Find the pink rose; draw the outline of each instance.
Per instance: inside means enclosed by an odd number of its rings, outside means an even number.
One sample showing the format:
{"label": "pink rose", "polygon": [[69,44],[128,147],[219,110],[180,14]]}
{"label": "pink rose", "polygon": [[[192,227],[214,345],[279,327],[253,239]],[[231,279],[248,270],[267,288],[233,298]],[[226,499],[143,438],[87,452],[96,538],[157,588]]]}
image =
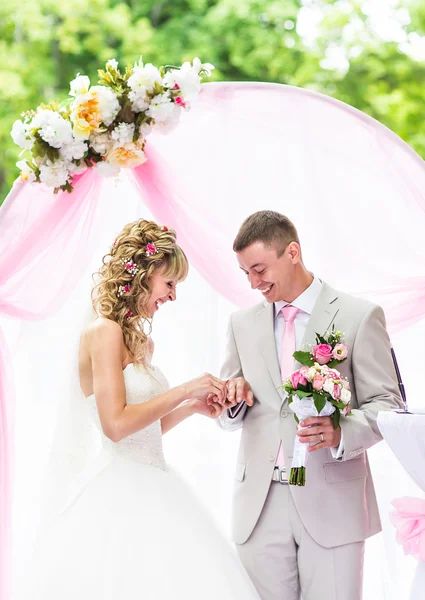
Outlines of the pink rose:
{"label": "pink rose", "polygon": [[335,400],[338,400],[341,396],[341,389],[339,385],[338,384],[334,384],[334,386],[332,396]]}
{"label": "pink rose", "polygon": [[334,359],[342,361],[346,358],[347,358],[348,353],[348,349],[346,344],[341,343],[335,345],[334,349],[332,354]]}
{"label": "pink rose", "polygon": [[328,344],[321,344],[314,346],[313,351],[314,360],[321,365],[327,364],[332,358],[332,347]]}
{"label": "pink rose", "polygon": [[329,369],[328,372],[327,377],[331,379],[338,380],[342,379],[341,378],[340,374],[337,370],[331,369]]}
{"label": "pink rose", "polygon": [[297,389],[299,384],[303,385],[307,385],[307,381],[303,374],[302,374],[300,370],[294,372],[291,376],[291,383],[294,389]]}
{"label": "pink rose", "polygon": [[310,379],[309,378],[309,367],[307,366],[302,366],[299,370],[299,371],[307,381],[307,383]]}
{"label": "pink rose", "polygon": [[323,386],[325,379],[322,375],[318,374],[314,376],[313,383],[313,388],[318,391],[321,391],[323,388]]}

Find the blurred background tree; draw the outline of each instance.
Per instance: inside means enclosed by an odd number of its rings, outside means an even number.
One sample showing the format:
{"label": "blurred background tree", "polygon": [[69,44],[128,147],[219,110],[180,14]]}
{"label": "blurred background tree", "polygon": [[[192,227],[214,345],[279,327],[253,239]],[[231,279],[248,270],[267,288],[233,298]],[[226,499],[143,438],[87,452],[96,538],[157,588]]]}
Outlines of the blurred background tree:
{"label": "blurred background tree", "polygon": [[408,142],[419,154],[425,157],[425,2],[421,0],[93,0],[74,0],[60,4],[55,0],[7,0],[0,9],[0,203],[4,198],[18,173],[15,165],[19,151],[10,138],[11,125],[21,112],[53,99],[62,99],[67,96],[70,82],[77,73],[87,74],[94,82],[97,70],[110,58],[115,58],[122,64],[133,63],[142,53],[145,61],[157,64],[177,64],[196,56],[217,66],[212,76],[217,80],[271,81],[312,89],[337,98],[361,110],[382,122]]}

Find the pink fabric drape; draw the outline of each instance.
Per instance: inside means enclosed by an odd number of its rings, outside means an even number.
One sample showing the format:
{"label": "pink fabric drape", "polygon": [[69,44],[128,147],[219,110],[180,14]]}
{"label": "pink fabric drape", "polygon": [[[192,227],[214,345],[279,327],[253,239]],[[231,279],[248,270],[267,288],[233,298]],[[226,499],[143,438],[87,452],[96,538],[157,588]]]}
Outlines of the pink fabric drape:
{"label": "pink fabric drape", "polygon": [[425,563],[425,500],[411,497],[403,497],[393,500],[392,504],[396,508],[390,515],[390,519],[396,530],[396,538],[398,543],[402,545],[405,554],[410,555]]}
{"label": "pink fabric drape", "polygon": [[409,146],[384,126],[353,108],[323,95],[283,85],[256,83],[206,84],[200,97],[177,131],[168,137],[152,134],[147,149],[149,161],[132,172],[147,205],[156,218],[175,227],[192,264],[217,291],[238,306],[248,305],[259,298],[249,290],[243,275],[237,272],[232,241],[243,219],[256,210],[268,208],[287,214],[297,225],[303,246],[306,264],[327,281],[339,288],[366,296],[384,306],[390,330],[394,332],[414,324],[425,316],[425,247],[420,242],[425,225],[425,163]]}
{"label": "pink fabric drape", "polygon": [[[134,183],[157,221],[177,228],[179,241],[196,269],[221,294],[239,307],[255,302],[259,297],[249,290],[243,274],[238,271],[231,243],[243,218],[256,210],[270,208],[287,214],[298,226],[306,264],[331,284],[349,291],[364,293],[383,304],[392,330],[412,325],[425,316],[425,249],[417,244],[425,229],[425,164],[398,136],[357,110],[317,93],[281,85],[254,83],[204,84],[198,103],[183,118],[180,127],[169,136],[152,135],[147,146],[148,162],[133,171]],[[58,310],[83,273],[101,223],[100,210],[111,210],[99,203],[100,181],[94,169],[80,177],[71,195],[61,193],[56,196],[40,187],[16,183],[0,212],[0,316],[26,320],[43,319]],[[0,470],[2,527],[0,531],[0,593],[6,594],[10,489],[11,424],[13,419],[13,392],[7,384],[7,358],[3,347],[0,357]]]}
{"label": "pink fabric drape", "polygon": [[[0,314],[23,320],[40,320],[55,313],[62,305],[84,271],[85,265],[95,242],[95,232],[99,224],[96,215],[99,200],[100,180],[94,171],[88,171],[78,179],[73,194],[60,193],[56,196],[40,186],[29,186],[17,180],[0,213]],[[9,577],[11,506],[11,474],[12,470],[14,394],[11,363],[3,334],[0,328],[0,517],[0,598],[7,598],[9,593]]]}

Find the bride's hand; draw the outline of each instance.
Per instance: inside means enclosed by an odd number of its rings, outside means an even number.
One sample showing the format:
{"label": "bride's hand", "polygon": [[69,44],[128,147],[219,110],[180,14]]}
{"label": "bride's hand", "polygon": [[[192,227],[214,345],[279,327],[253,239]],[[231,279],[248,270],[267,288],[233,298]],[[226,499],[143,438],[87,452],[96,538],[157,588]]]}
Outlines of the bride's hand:
{"label": "bride's hand", "polygon": [[186,397],[189,399],[199,399],[205,401],[212,394],[216,396],[216,402],[221,404],[225,401],[227,393],[226,382],[208,373],[207,373],[185,384]]}
{"label": "bride's hand", "polygon": [[214,419],[218,418],[226,408],[224,406],[216,402],[212,402],[209,404],[204,400],[200,398],[195,398],[197,399],[189,400],[193,413],[199,414]]}

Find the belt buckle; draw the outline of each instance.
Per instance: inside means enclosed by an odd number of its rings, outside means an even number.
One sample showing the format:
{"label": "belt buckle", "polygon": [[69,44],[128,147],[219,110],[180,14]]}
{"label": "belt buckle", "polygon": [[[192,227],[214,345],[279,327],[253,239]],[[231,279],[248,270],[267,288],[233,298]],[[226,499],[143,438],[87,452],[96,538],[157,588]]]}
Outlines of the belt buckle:
{"label": "belt buckle", "polygon": [[287,484],[288,482],[287,478],[286,477],[286,468],[284,467],[282,468],[278,466],[275,466],[274,469],[273,476],[273,480],[282,484]]}

